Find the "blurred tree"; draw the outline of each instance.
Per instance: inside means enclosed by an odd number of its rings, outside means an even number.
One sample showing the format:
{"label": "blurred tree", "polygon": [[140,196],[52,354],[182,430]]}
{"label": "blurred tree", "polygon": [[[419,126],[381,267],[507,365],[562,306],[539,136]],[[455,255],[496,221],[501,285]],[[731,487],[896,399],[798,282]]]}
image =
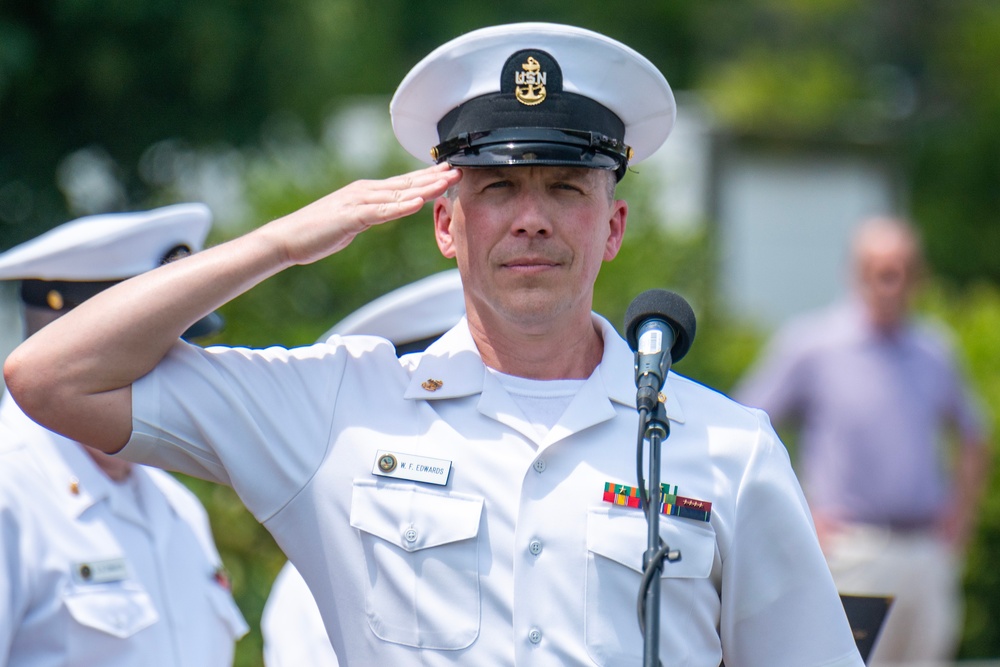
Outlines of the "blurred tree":
{"label": "blurred tree", "polygon": [[159,184],[139,167],[148,148],[169,139],[197,146],[253,146],[282,118],[294,117],[315,135],[342,94],[388,94],[412,63],[447,38],[479,26],[515,20],[550,20],[592,27],[634,45],[667,72],[675,88],[703,88],[730,129],[792,137],[834,136],[859,141],[885,135],[897,140],[899,160],[913,186],[913,212],[927,234],[932,259],[941,270],[962,280],[1000,277],[1000,263],[988,249],[1000,234],[996,219],[1000,194],[1000,129],[992,121],[1000,110],[1000,91],[991,70],[1000,55],[1000,6],[988,0],[889,0],[877,3],[847,0],[684,1],[643,6],[541,0],[472,5],[451,0],[379,0],[374,8],[355,0],[300,0],[282,4],[209,0],[79,2],[71,0],[6,0],[0,7],[0,209],[0,248],[9,247],[75,214],[141,207]]}
{"label": "blurred tree", "polygon": [[[75,215],[143,207],[160,185],[157,175],[141,168],[150,148],[169,140],[199,148],[256,146],[275,128],[291,118],[316,137],[327,115],[343,94],[389,94],[411,65],[445,39],[483,25],[518,20],[562,21],[602,29],[670,62],[670,71],[683,71],[687,41],[683,4],[630,12],[611,5],[576,3],[565,0],[515,1],[479,6],[456,2],[379,0],[374,6],[354,0],[302,0],[277,4],[254,0],[238,3],[227,0],[114,0],[98,3],[69,0],[5,0],[0,6],[0,210],[0,249],[7,248]],[[649,29],[649,19],[672,27],[670,40]]]}
{"label": "blurred tree", "polygon": [[[1000,423],[995,406],[1000,404],[1000,340],[995,334],[1000,323],[1000,286],[981,281],[959,289],[953,281],[937,280],[922,298],[922,310],[945,324],[954,334],[956,343],[966,362],[966,369],[977,392],[983,401],[983,406],[994,435],[994,459],[997,460],[995,441]],[[964,658],[994,658],[1000,656],[1000,627],[995,621],[1000,615],[1000,574],[994,564],[1000,549],[1000,494],[995,492],[1000,486],[1000,465],[994,465],[986,493],[979,514],[979,528],[968,555],[965,578],[966,613],[960,656]]]}
{"label": "blurred tree", "polygon": [[981,277],[1000,282],[1000,262],[994,249],[1000,245],[1000,128],[996,121],[1000,114],[1000,81],[995,73],[995,64],[1000,61],[1000,5],[994,2],[966,0],[949,6],[937,30],[927,36],[925,60],[929,92],[927,110],[914,126],[909,158],[912,165],[914,213],[923,226],[932,261],[938,269],[966,285]]}
{"label": "blurred tree", "polygon": [[[0,7],[0,179],[0,243],[4,248],[72,215],[133,207],[147,195],[149,186],[137,169],[142,153],[156,141],[176,137],[198,144],[242,143],[256,138],[269,118],[287,110],[312,120],[325,114],[338,79],[352,69],[338,49],[351,28],[353,3],[307,1],[279,4],[260,2],[235,3],[213,0],[75,2],[71,0],[6,0]],[[366,54],[358,43],[360,57],[378,58],[378,50]]]}
{"label": "blurred tree", "polygon": [[939,272],[965,283],[982,277],[1000,281],[1000,260],[992,250],[1000,241],[1000,128],[994,120],[1000,113],[1000,86],[992,72],[1000,57],[1000,4],[986,0],[890,0],[875,3],[858,0],[749,0],[741,4],[714,0],[700,3],[691,30],[697,37],[694,88],[702,90],[729,131],[761,135],[786,142],[830,139],[860,143],[889,141],[910,191],[911,214],[926,236],[929,258]]}

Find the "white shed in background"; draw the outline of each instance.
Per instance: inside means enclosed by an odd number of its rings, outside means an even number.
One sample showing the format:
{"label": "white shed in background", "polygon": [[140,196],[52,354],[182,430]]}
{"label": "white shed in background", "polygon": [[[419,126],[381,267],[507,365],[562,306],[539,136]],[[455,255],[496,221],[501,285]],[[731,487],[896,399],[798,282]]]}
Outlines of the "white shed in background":
{"label": "white shed in background", "polygon": [[837,148],[822,152],[807,150],[773,153],[763,149],[735,148],[718,153],[713,216],[718,226],[720,275],[718,286],[725,303],[737,314],[770,329],[801,311],[821,306],[843,295],[848,286],[849,239],[853,228],[863,216],[902,212],[895,176],[876,156]]}
{"label": "white shed in background", "polygon": [[734,137],[717,129],[703,105],[688,95],[679,95],[677,128],[662,150],[650,158],[645,178],[657,178],[666,225],[681,232],[693,225],[711,223],[718,242],[717,284],[721,300],[734,315],[771,330],[796,313],[826,304],[844,293],[847,286],[847,261],[850,232],[863,216],[880,213],[906,213],[905,193],[889,158],[889,147],[870,143],[799,141],[786,138]]}

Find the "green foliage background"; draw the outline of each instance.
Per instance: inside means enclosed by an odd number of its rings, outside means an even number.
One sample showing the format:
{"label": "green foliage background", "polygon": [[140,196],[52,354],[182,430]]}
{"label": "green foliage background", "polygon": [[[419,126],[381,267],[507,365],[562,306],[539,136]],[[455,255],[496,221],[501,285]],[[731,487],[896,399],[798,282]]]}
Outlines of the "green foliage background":
{"label": "green foliage background", "polygon": [[[397,152],[361,166],[346,161],[338,140],[330,140],[327,118],[353,95],[387,98],[411,65],[447,39],[480,26],[523,20],[561,21],[598,30],[637,48],[663,71],[675,89],[700,92],[725,132],[788,145],[887,145],[909,193],[910,212],[923,230],[935,275],[923,309],[952,328],[994,424],[1000,402],[1000,224],[1000,78],[993,73],[1000,58],[1000,4],[990,0],[682,0],[652,3],[584,3],[571,0],[515,0],[481,4],[450,0],[293,0],[283,3],[219,0],[0,0],[0,248],[5,249],[87,210],[66,193],[66,159],[83,151],[102,163],[117,187],[99,203],[102,210],[132,210],[184,199],[186,178],[208,165],[239,184],[239,207],[218,211],[217,242],[288,212],[354,179],[400,173],[414,164]],[[427,209],[411,219],[370,231],[335,258],[285,271],[222,308],[228,329],[214,343],[307,345],[347,313],[384,292],[451,265],[437,254]],[[715,243],[711,219],[697,235],[674,235],[655,223],[655,183],[644,180],[641,167],[623,181],[620,194],[631,202],[630,229],[621,256],[603,271],[597,286],[595,307],[619,325],[630,298],[648,287],[669,287],[689,297],[699,318],[697,344],[675,370],[725,391],[752,361],[767,333],[733,320],[717,300]],[[235,595],[254,631],[238,645],[238,667],[260,665],[259,614],[283,556],[228,489],[187,479],[211,512],[218,544],[233,577]],[[980,658],[1000,656],[1000,576],[991,565],[1000,552],[1000,482],[994,474],[969,562],[967,581],[969,608],[961,655]]]}

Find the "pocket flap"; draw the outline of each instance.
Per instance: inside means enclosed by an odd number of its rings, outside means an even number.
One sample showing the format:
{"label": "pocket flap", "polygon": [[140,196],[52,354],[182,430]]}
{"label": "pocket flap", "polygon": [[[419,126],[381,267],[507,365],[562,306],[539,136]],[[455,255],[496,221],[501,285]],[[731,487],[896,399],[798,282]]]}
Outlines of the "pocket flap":
{"label": "pocket flap", "polygon": [[151,599],[144,590],[115,587],[78,590],[66,596],[64,602],[71,616],[81,625],[121,638],[127,638],[157,622],[159,618]]}
{"label": "pocket flap", "polygon": [[382,484],[367,480],[356,480],[353,489],[350,520],[351,526],[382,539],[409,552],[473,538],[478,534],[483,504],[483,498],[462,494],[433,492],[414,484]]}
{"label": "pocket flap", "polygon": [[[592,508],[588,516],[587,533],[587,547],[590,552],[614,561],[637,572],[642,573],[642,558],[647,546],[647,520],[641,511],[603,508]],[[681,552],[681,559],[674,562],[664,562],[662,577],[685,578],[705,578],[710,575],[715,553],[715,533],[710,524],[697,524],[684,519],[660,516],[660,537],[670,548]]]}

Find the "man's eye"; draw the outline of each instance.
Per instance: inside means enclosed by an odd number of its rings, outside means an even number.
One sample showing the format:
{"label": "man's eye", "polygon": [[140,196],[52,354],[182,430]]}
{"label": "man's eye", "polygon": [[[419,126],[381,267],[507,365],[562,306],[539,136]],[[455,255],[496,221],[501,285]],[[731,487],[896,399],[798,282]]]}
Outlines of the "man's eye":
{"label": "man's eye", "polygon": [[496,181],[487,183],[483,188],[484,190],[491,189],[495,189],[508,187],[510,183],[504,180],[499,180],[501,181]]}

